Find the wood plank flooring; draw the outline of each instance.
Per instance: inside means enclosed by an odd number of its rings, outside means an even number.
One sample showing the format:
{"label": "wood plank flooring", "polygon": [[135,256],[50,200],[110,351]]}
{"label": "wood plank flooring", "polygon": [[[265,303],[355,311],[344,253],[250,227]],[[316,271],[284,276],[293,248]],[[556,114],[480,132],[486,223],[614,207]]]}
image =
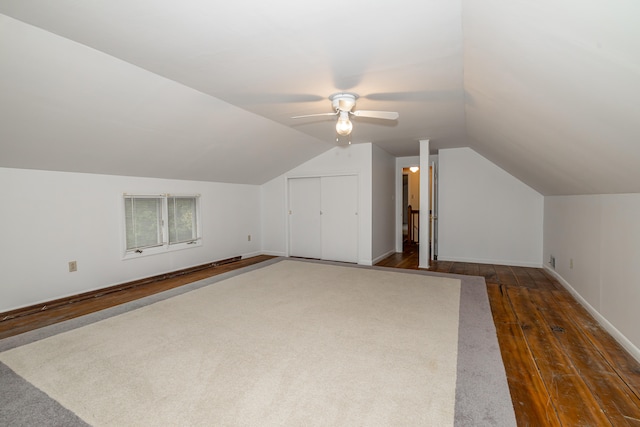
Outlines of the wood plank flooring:
{"label": "wood plank flooring", "polygon": [[[488,293],[517,420],[520,426],[640,426],[640,364],[627,353],[554,278],[541,269],[439,261],[430,270],[439,272],[482,276],[486,279]],[[108,294],[29,315],[0,321],[0,339],[54,323],[86,314],[232,270],[264,261],[273,257],[259,256]],[[387,267],[417,269],[418,255],[416,247],[408,247],[405,253],[392,255],[376,265]]]}
{"label": "wood plank flooring", "polygon": [[29,315],[6,319],[0,314],[0,339],[8,337],[94,312],[141,298],[203,279],[274,258],[270,256],[258,256],[218,266],[208,268],[166,279],[143,284],[133,287],[123,286],[122,290],[115,290],[87,300],[75,301],[65,305],[46,309]]}
{"label": "wood plank flooring", "polygon": [[[484,276],[517,420],[519,426],[640,426],[640,364],[627,353],[593,318],[556,279],[542,269],[480,264],[436,261],[430,270],[438,272]],[[377,264],[381,266],[418,269],[418,254],[415,247],[406,247],[405,253],[392,255]]]}

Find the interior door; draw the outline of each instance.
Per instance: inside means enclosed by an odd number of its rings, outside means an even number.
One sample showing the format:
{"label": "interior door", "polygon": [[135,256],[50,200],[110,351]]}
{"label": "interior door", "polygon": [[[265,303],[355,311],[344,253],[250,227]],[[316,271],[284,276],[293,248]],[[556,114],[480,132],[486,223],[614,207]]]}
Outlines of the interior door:
{"label": "interior door", "polygon": [[345,176],[321,177],[321,225],[322,229],[321,238],[322,259],[357,263],[358,259],[358,177],[353,175]]}
{"label": "interior door", "polygon": [[288,180],[289,184],[289,255],[292,256],[310,258],[322,258],[322,252],[320,202],[321,204],[320,178],[297,178]]}
{"label": "interior door", "polygon": [[430,187],[429,218],[430,222],[429,227],[430,257],[430,261],[437,260],[437,171],[435,162],[432,162],[429,169],[430,177],[429,183]]}

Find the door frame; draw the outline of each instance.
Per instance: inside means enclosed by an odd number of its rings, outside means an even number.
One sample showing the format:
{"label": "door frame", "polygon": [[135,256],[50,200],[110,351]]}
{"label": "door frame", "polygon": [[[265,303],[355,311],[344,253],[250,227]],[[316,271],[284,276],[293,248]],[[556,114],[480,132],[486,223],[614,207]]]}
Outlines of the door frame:
{"label": "door frame", "polygon": [[[428,155],[423,159],[419,156],[396,157],[396,176],[395,181],[396,185],[395,198],[396,207],[395,224],[395,230],[396,252],[403,252],[402,210],[404,209],[402,199],[402,179],[403,169],[413,166],[419,166],[421,171],[427,171],[432,164],[432,155]],[[428,246],[429,238],[429,227],[431,220],[429,213],[428,204],[433,192],[434,202],[434,212],[437,217],[438,201],[437,179],[438,169],[438,160],[432,165],[435,166],[433,186],[431,189],[430,177],[430,173],[421,173],[420,191],[421,191],[420,199],[422,207],[419,207],[420,211],[420,224],[425,224],[426,228],[422,227],[419,241],[424,242]],[[420,253],[420,245],[419,248],[420,268],[429,268],[430,260],[429,251]],[[437,220],[433,225],[434,240],[437,239],[438,227]],[[437,255],[437,242],[431,256]],[[420,141],[422,145],[428,145],[428,141]]]}

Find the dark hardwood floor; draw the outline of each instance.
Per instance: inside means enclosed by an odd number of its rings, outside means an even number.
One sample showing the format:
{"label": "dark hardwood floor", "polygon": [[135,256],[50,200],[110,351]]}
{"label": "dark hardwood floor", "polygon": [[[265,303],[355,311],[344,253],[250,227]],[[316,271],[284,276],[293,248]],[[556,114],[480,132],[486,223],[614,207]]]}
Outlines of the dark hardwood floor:
{"label": "dark hardwood floor", "polygon": [[[640,426],[640,364],[613,339],[555,278],[542,269],[496,265],[436,261],[429,270],[446,273],[484,276],[517,420],[519,426]],[[392,255],[376,264],[380,266],[418,269],[418,252],[416,246],[407,246],[404,253]]]}
{"label": "dark hardwood floor", "polygon": [[6,313],[0,313],[0,339],[8,337],[101,310],[141,298],[203,279],[274,258],[270,256],[258,256],[214,267],[206,268],[184,274],[179,274],[168,279],[149,282],[143,281],[139,286],[136,282],[132,282],[132,286],[125,284],[119,287],[109,288],[109,292],[99,293],[92,297],[88,298],[69,299],[69,303],[47,307],[45,304],[42,309],[37,311],[30,310],[22,314],[6,316]]}
{"label": "dark hardwood floor", "polygon": [[[486,279],[488,293],[517,420],[519,426],[640,426],[640,366],[588,313],[556,280],[542,269],[479,264],[436,261],[430,271],[482,276]],[[96,311],[228,271],[261,262],[273,257],[259,256],[158,281],[120,290],[115,290],[100,296],[10,318],[0,317],[0,339]],[[416,246],[408,246],[405,253],[391,255],[376,265],[398,268],[417,269],[418,255]]]}

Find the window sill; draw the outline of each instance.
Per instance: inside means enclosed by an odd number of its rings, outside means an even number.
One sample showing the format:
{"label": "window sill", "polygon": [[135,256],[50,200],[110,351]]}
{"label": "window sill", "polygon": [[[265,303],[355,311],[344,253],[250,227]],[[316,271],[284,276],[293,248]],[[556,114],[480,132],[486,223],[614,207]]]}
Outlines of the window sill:
{"label": "window sill", "polygon": [[199,240],[192,243],[183,243],[168,245],[159,246],[145,249],[140,252],[126,252],[122,258],[122,260],[126,260],[135,259],[143,257],[173,252],[188,249],[196,248],[202,246],[202,242]]}

